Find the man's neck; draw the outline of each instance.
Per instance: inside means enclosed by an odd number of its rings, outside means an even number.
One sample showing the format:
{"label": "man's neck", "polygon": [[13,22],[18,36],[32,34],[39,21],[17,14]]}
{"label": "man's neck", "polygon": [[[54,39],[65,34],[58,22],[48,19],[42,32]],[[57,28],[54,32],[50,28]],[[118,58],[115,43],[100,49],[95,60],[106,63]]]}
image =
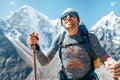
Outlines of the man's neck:
{"label": "man's neck", "polygon": [[76,28],[71,28],[66,30],[67,34],[69,35],[73,35],[77,33],[78,31],[78,27],[74,27]]}

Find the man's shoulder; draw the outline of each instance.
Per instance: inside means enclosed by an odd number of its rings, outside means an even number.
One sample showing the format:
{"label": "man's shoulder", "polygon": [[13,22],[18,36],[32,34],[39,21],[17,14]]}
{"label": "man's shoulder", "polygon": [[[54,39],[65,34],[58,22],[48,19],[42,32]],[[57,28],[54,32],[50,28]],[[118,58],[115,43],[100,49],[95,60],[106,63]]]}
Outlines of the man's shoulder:
{"label": "man's shoulder", "polygon": [[88,32],[88,36],[91,37],[96,37],[96,35],[94,33],[90,32]]}
{"label": "man's shoulder", "polygon": [[97,37],[94,33],[90,32],[88,34],[89,39],[97,39]]}

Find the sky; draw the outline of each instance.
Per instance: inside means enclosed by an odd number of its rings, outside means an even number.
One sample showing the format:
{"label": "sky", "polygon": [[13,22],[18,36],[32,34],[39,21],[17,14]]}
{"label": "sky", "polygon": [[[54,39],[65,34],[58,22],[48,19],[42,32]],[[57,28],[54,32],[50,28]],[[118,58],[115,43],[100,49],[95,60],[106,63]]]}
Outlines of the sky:
{"label": "sky", "polygon": [[88,28],[92,27],[94,24],[104,16],[108,15],[111,11],[114,11],[115,15],[120,17],[120,0],[1,0],[0,3],[0,19],[3,19],[11,14],[9,13],[12,12],[18,9],[22,6],[24,5],[28,5],[30,6],[39,12],[44,14],[49,17],[48,18],[53,20],[60,17],[61,13],[67,8],[72,8],[77,11],[80,17],[80,21],[84,23],[85,23]]}

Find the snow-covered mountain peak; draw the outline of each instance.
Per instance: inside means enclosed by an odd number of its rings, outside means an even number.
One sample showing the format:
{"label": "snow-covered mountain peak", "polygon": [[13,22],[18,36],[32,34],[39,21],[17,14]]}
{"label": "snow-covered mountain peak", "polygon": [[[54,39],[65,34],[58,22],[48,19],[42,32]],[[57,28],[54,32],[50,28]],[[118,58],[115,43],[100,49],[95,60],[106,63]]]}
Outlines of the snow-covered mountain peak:
{"label": "snow-covered mountain peak", "polygon": [[[36,10],[31,7],[27,5],[25,5],[21,7],[17,10],[11,13],[9,17],[5,17],[7,18],[5,20],[8,25],[9,23],[9,28],[10,29],[6,31],[9,31],[5,34],[9,39],[11,38],[22,41],[24,43],[26,43],[26,37],[27,37],[29,33],[34,32],[36,32],[40,34],[38,35],[44,39],[41,39],[40,39],[42,43],[41,45],[43,45],[46,48],[46,46],[47,44],[47,47],[50,42],[51,42],[53,35],[51,35],[52,33],[51,34],[50,29],[53,25],[54,27],[56,23],[57,26],[57,22],[55,22],[54,26],[53,23],[51,23],[48,17],[41,13],[36,11]],[[46,39],[47,41],[44,43],[43,42],[46,40],[43,40],[46,38],[49,37],[49,40]],[[44,45],[45,43],[46,45],[45,46]],[[7,27],[4,28],[7,28],[8,29]]]}
{"label": "snow-covered mountain peak", "polygon": [[[9,19],[15,16],[19,16],[24,17],[30,16],[32,20],[34,17],[43,17],[47,19],[48,19],[48,17],[41,13],[37,11],[30,6],[26,5],[21,6],[18,10],[11,12],[11,14],[5,19]],[[39,16],[40,15],[42,16]]]}
{"label": "snow-covered mountain peak", "polygon": [[[111,21],[113,24],[119,17],[120,19],[120,17],[116,16],[114,12],[115,11],[111,11],[108,15],[104,16],[103,19]],[[113,23],[113,21],[114,21],[114,22]]]}
{"label": "snow-covered mountain peak", "polygon": [[91,31],[95,33],[98,37],[99,39],[104,41],[105,40],[116,43],[116,44],[120,44],[119,42],[120,40],[120,36],[119,38],[120,34],[119,31],[120,33],[120,17],[116,16],[113,11],[111,12],[109,12],[111,13],[107,15],[100,19],[90,30]]}
{"label": "snow-covered mountain peak", "polygon": [[[109,14],[103,17],[96,23],[94,27],[91,28],[91,30],[94,30],[98,28],[98,29],[101,28],[107,29],[111,30],[116,29],[119,27],[120,27],[120,17],[116,16],[114,13],[114,11],[111,11]],[[114,28],[115,27],[117,28]]]}
{"label": "snow-covered mountain peak", "polygon": [[18,9],[19,13],[21,11],[29,13],[29,15],[33,16],[37,16],[40,15],[46,18],[47,20],[48,18],[48,17],[41,13],[36,10],[30,6],[26,5],[24,5]]}
{"label": "snow-covered mountain peak", "polygon": [[31,6],[27,5],[24,5],[20,7],[19,10],[22,9],[27,9],[34,10]]}
{"label": "snow-covered mountain peak", "polygon": [[107,15],[112,17],[113,16],[114,18],[115,14],[114,11],[112,11]]}
{"label": "snow-covered mountain peak", "polygon": [[9,16],[6,17],[6,19],[8,19],[19,13],[23,13],[21,14],[25,13],[24,14],[28,13],[26,14],[30,13],[27,11],[32,11],[33,13],[34,9],[33,8],[27,5],[23,5],[23,6],[18,9],[18,10],[11,12]]}
{"label": "snow-covered mountain peak", "polygon": [[[12,28],[20,28],[20,27],[28,30],[29,28],[29,31],[33,30],[34,31],[38,31],[39,30],[38,27],[39,29],[42,25],[42,22],[48,21],[45,23],[48,24],[49,23],[48,18],[48,17],[41,13],[37,11],[31,7],[27,5],[24,5],[17,10],[13,12],[7,17],[6,17],[5,21],[9,22],[7,23],[10,24]],[[37,28],[34,28],[35,27]]]}

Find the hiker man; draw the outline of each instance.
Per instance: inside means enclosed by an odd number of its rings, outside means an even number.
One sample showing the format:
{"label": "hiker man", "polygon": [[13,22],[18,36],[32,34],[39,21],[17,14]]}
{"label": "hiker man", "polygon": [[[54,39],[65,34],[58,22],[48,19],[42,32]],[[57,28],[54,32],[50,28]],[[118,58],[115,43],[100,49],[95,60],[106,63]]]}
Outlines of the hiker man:
{"label": "hiker man", "polygon": [[[62,47],[60,53],[61,51],[61,59],[62,67],[63,71],[61,72],[60,73],[60,80],[98,80],[97,77],[97,76],[92,68],[91,63],[92,63],[90,58],[88,52],[85,47],[82,43],[80,44],[67,46],[66,44],[72,44],[77,43],[82,40],[81,37],[82,37],[82,33],[81,32],[78,28],[80,20],[78,13],[74,10],[70,8],[67,8],[62,14],[60,20],[61,18],[61,23],[64,28],[65,28],[66,32],[65,36],[64,34],[64,39],[62,43]],[[90,33],[88,33],[88,35],[91,46],[92,51],[97,54],[97,55],[100,59],[102,63],[103,62],[110,72],[111,75],[118,78],[119,76],[120,78],[120,62],[111,62],[106,60],[111,59],[110,57],[100,44],[97,38],[94,34]],[[59,51],[60,46],[58,44],[60,39],[60,35],[58,35],[54,41],[53,41],[51,46],[49,50],[48,50],[46,54],[42,52],[41,48],[39,47],[37,33],[33,32],[29,34],[28,39],[28,44],[32,46],[33,45],[35,44],[36,46],[36,52],[37,58],[41,65],[44,66],[48,64],[53,58],[57,52],[58,51]],[[61,79],[62,78],[64,79]]]}

